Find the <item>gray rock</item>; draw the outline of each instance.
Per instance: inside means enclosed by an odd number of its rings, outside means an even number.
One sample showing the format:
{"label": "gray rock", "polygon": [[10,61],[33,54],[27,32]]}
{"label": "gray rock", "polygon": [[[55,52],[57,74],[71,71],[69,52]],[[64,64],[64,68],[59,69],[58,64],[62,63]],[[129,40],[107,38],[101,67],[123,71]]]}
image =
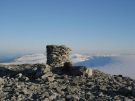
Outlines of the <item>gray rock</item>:
{"label": "gray rock", "polygon": [[57,98],[56,97],[59,95],[57,93],[53,93],[49,98],[49,100],[53,100]]}
{"label": "gray rock", "polygon": [[47,81],[49,82],[53,82],[54,80],[54,76],[50,77],[47,77]]}
{"label": "gray rock", "polygon": [[74,100],[72,95],[66,95],[66,101],[73,101]]}
{"label": "gray rock", "polygon": [[48,79],[46,78],[48,77],[52,77],[53,75],[53,73],[52,72],[48,72],[44,74],[44,76],[43,74],[41,78],[44,80]]}
{"label": "gray rock", "polygon": [[0,77],[0,85],[4,84],[4,79]]}
{"label": "gray rock", "polygon": [[46,98],[42,101],[51,101],[47,98]]}
{"label": "gray rock", "polygon": [[84,74],[88,76],[89,77],[93,76],[92,75],[92,69],[91,68],[87,68],[84,72]]}
{"label": "gray rock", "polygon": [[[22,65],[2,66],[2,69],[0,69],[0,100],[3,101],[135,101],[135,80],[132,79],[128,77],[124,77],[121,75],[117,75],[113,76],[94,69],[92,71],[86,68],[79,65],[77,69],[76,66],[72,66],[71,62],[66,62],[68,61],[68,57],[69,51],[67,48],[56,46],[51,46],[47,52],[48,56],[49,61],[48,62],[53,65],[57,72],[48,65],[38,64],[31,65],[27,64]],[[58,65],[64,67],[60,68],[55,68],[55,66],[57,67]],[[64,66],[62,65],[65,64]],[[2,72],[4,71],[5,73]]]}
{"label": "gray rock", "polygon": [[133,97],[135,97],[135,87],[134,89],[133,87],[132,92]]}
{"label": "gray rock", "polygon": [[47,64],[53,67],[60,67],[64,66],[64,64],[65,62],[69,62],[70,61],[69,56],[71,49],[66,47],[67,46],[61,46],[53,45],[49,45],[45,48],[47,48]]}
{"label": "gray rock", "polygon": [[46,65],[38,64],[34,64],[36,65],[32,65],[31,68],[26,69],[22,71],[22,74],[29,77],[30,78],[41,78],[44,74],[49,72],[51,68],[50,66]]}
{"label": "gray rock", "polygon": [[125,96],[129,96],[132,95],[132,88],[130,87],[123,87],[119,89],[119,93]]}

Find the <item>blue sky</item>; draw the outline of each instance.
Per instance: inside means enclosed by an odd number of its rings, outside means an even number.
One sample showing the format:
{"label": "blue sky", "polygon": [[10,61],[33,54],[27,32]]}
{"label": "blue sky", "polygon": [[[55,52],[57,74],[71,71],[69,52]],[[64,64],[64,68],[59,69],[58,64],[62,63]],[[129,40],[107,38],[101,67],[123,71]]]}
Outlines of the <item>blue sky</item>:
{"label": "blue sky", "polygon": [[105,52],[117,52],[134,53],[135,51],[135,1],[133,0],[0,0],[0,54],[15,53],[41,52],[45,51],[45,46],[48,44],[64,44],[72,48],[76,52],[94,52],[98,51]]}

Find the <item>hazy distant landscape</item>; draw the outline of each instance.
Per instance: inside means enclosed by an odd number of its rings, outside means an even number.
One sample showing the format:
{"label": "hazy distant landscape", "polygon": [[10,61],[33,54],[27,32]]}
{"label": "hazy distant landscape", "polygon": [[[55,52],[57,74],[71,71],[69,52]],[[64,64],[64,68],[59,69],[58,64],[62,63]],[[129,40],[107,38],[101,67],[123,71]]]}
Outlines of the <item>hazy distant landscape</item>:
{"label": "hazy distant landscape", "polygon": [[135,30],[135,0],[0,0],[0,101],[135,101]]}
{"label": "hazy distant landscape", "polygon": [[[135,68],[134,69],[135,63],[135,55],[102,55],[104,54],[100,55],[93,55],[77,54],[72,54],[70,58],[74,65],[90,67],[91,68],[98,69],[102,71],[110,74],[117,75],[121,74],[125,76],[128,76],[132,78],[135,78],[134,72]],[[15,56],[7,57],[3,57],[3,60],[1,57],[1,62],[0,64],[31,64],[41,63],[45,64],[46,62],[46,58],[45,54],[33,54],[29,55]]]}

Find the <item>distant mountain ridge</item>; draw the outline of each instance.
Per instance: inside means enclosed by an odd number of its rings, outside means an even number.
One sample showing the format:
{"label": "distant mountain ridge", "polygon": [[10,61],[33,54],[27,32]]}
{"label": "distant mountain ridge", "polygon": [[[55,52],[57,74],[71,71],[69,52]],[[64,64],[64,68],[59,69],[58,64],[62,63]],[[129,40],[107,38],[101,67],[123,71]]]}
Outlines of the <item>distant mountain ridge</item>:
{"label": "distant mountain ridge", "polygon": [[16,59],[12,62],[10,63],[13,64],[30,64],[43,63],[43,64],[46,63],[46,56],[43,54],[34,54],[30,55],[25,55]]}
{"label": "distant mountain ridge", "polygon": [[[25,55],[15,59],[8,63],[1,63],[4,64],[32,64],[41,63],[45,64],[46,62],[46,58],[45,54],[39,54],[41,53],[37,54]],[[70,58],[73,63],[76,63],[88,60],[89,56],[78,54],[72,54]]]}
{"label": "distant mountain ridge", "polygon": [[[135,68],[135,55],[106,55],[102,54],[104,55],[97,54],[99,55],[90,55],[76,54],[72,54],[71,57],[70,57],[73,64],[76,65],[87,66],[85,67],[95,68],[107,73],[112,74],[121,74],[125,76],[129,76],[130,77],[135,78],[135,72],[134,74]],[[25,55],[16,59],[15,59],[12,61],[8,63],[1,63],[4,64],[8,65],[11,64],[34,64],[38,63],[45,64],[46,62],[46,56],[43,54],[33,54],[29,55]]]}

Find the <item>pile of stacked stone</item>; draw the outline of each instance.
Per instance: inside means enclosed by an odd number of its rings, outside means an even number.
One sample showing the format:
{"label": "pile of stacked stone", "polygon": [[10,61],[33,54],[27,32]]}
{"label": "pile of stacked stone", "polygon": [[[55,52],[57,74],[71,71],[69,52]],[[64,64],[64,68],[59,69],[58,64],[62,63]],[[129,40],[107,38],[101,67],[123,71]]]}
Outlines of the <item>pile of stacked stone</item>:
{"label": "pile of stacked stone", "polygon": [[48,45],[46,46],[47,50],[47,64],[53,67],[63,67],[66,62],[70,62],[69,56],[71,51],[71,49],[63,45],[57,46],[59,45]]}
{"label": "pile of stacked stone", "polygon": [[[47,55],[48,53],[47,59],[48,65],[42,64],[33,64],[11,65],[0,65],[0,101],[135,101],[135,80],[132,79],[128,77],[124,77],[121,75],[117,75],[111,76],[113,75],[106,74],[97,70],[92,70],[92,69],[81,66],[72,66],[72,62],[68,62],[69,60],[69,54],[71,50],[68,48],[64,46],[58,46],[51,45],[47,46]],[[54,68],[57,70],[61,70],[61,74],[54,72],[49,65],[50,65],[56,67],[56,66],[61,67],[62,65],[62,68]],[[66,57],[63,56],[66,55]]]}

